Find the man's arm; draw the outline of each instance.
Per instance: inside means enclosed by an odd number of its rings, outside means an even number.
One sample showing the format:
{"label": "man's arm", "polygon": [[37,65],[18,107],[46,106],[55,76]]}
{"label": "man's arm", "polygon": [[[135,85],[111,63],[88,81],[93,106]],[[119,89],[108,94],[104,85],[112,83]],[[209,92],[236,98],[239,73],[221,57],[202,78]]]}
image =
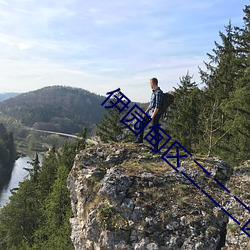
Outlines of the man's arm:
{"label": "man's arm", "polygon": [[145,112],[146,113],[148,113],[150,108],[150,103]]}
{"label": "man's arm", "polygon": [[151,114],[152,121],[154,119],[155,115],[159,112],[159,108],[155,108],[152,115]]}

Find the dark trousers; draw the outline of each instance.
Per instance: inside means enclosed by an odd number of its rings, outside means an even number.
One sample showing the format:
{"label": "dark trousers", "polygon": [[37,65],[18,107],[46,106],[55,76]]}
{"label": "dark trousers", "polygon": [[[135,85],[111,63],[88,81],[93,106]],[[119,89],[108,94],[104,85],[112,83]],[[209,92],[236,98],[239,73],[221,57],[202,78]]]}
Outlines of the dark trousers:
{"label": "dark trousers", "polygon": [[[150,126],[155,126],[159,124],[159,121],[161,116],[160,114],[156,114],[156,115],[151,123]],[[137,140],[142,142],[143,140],[144,130],[144,128],[138,136],[138,139]],[[155,137],[157,141],[158,142],[159,140],[159,127],[157,127],[155,128],[156,132],[156,137]],[[142,128],[148,121],[149,120],[147,116],[145,120],[143,123],[143,124],[140,125],[140,128]],[[159,144],[157,143],[154,148],[154,150],[158,150],[158,145]],[[153,131],[152,135],[154,133]]]}

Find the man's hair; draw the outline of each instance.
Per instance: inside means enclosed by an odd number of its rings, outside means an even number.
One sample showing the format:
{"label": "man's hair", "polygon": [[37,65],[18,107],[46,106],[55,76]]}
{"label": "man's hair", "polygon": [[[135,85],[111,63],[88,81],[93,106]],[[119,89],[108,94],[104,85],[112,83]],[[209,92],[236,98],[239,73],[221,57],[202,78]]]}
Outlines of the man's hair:
{"label": "man's hair", "polygon": [[158,82],[157,78],[152,78],[151,81],[157,86],[158,86]]}

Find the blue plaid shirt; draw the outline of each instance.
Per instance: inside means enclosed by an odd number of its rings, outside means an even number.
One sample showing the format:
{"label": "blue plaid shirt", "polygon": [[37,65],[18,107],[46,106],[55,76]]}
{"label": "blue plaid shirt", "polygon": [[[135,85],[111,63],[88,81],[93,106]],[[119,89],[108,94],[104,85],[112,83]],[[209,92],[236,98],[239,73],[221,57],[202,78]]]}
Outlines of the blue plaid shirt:
{"label": "blue plaid shirt", "polygon": [[[155,108],[156,108],[160,109],[162,104],[163,98],[163,93],[161,89],[159,88],[161,87],[157,87],[157,89],[152,91],[150,103],[149,112],[148,114],[151,116],[153,113]],[[160,112],[159,110],[158,114]]]}

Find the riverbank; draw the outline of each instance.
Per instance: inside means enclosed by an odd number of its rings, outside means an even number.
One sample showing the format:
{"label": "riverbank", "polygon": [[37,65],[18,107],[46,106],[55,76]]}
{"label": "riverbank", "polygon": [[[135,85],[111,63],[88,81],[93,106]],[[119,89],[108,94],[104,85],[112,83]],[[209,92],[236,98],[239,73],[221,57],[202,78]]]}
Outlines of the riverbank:
{"label": "riverbank", "polygon": [[[20,156],[15,162],[12,171],[10,179],[0,190],[0,208],[1,208],[8,203],[10,196],[12,195],[11,190],[17,188],[18,188],[19,182],[23,181],[26,178],[28,178],[29,174],[27,170],[23,169],[26,168],[32,168],[32,166],[29,162],[33,161],[31,160],[33,159],[29,156]],[[40,154],[39,157],[40,162],[42,161],[42,157]]]}

